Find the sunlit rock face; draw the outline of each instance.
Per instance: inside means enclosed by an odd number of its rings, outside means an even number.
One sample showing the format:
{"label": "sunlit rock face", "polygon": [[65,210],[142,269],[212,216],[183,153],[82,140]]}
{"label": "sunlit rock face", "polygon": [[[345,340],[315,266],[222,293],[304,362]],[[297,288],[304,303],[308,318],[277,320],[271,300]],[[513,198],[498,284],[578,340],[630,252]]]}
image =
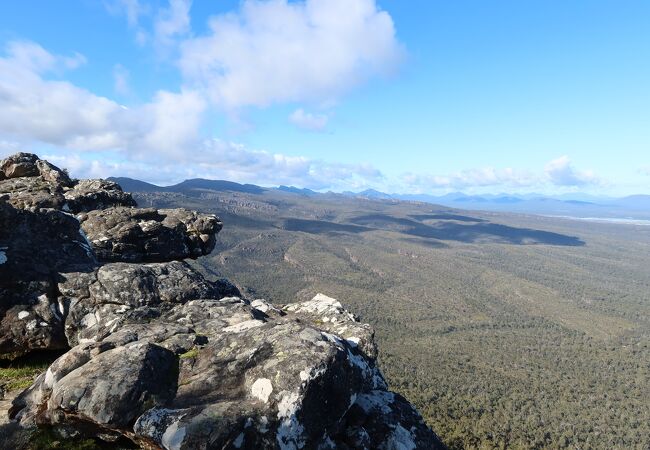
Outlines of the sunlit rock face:
{"label": "sunlit rock face", "polygon": [[126,437],[144,448],[184,449],[243,448],[302,449],[435,449],[444,447],[406,399],[389,391],[375,360],[377,354],[372,328],[344,309],[341,303],[320,293],[310,301],[277,307],[264,300],[243,298],[236,286],[226,280],[209,281],[183,260],[211,253],[222,224],[217,217],[184,210],[137,209],[131,197],[115,184],[101,180],[81,181],[70,179],[65,172],[31,154],[18,154],[0,162],[0,351],[5,357],[42,349],[69,349],[14,401],[9,415],[23,427],[49,426],[66,435],[92,436],[109,442]]}

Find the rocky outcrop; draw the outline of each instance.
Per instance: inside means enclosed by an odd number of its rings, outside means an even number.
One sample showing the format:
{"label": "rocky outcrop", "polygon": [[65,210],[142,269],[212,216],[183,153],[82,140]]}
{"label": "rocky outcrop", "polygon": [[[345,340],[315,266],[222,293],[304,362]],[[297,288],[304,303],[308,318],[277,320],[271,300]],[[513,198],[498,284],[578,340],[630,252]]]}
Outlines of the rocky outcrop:
{"label": "rocky outcrop", "polygon": [[103,210],[93,211],[80,215],[83,230],[93,246],[98,257],[102,261],[147,262],[156,262],[196,257],[209,254],[215,246],[215,235],[221,230],[222,224],[214,215],[201,214],[183,209],[166,210],[123,208],[112,208]]}
{"label": "rocky outcrop", "polygon": [[0,198],[4,198],[15,207],[22,209],[36,210],[40,208],[51,208],[73,213],[102,209],[115,206],[123,206],[132,207],[136,205],[130,194],[124,193],[116,183],[104,180],[72,180],[66,172],[32,154],[24,153],[18,153],[0,162]]}
{"label": "rocky outcrop", "polygon": [[92,436],[109,442],[126,437],[146,449],[193,449],[258,448],[285,449],[435,449],[444,447],[407,400],[387,390],[386,382],[378,368],[372,328],[344,309],[338,301],[321,294],[310,301],[279,307],[260,299],[249,302],[228,280],[208,280],[181,259],[198,257],[211,251],[222,223],[215,217],[182,210],[133,209],[124,206],[130,197],[113,184],[78,182],[32,155],[20,154],[0,162],[0,185],[47,185],[49,191],[33,190],[34,200],[24,190],[19,202],[12,191],[0,204],[0,310],[2,316],[0,352],[7,353],[36,349],[72,347],[13,402],[9,416],[23,427],[48,426],[67,436]]}

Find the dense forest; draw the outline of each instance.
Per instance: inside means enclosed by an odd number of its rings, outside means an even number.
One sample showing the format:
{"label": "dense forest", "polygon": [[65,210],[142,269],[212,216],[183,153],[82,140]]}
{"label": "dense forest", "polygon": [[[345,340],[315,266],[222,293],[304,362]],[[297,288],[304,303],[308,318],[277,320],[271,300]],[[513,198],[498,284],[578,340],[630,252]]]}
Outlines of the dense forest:
{"label": "dense forest", "polygon": [[646,449],[650,447],[650,236],[649,227],[595,224],[532,216],[452,211],[427,204],[345,198],[338,196],[303,196],[273,191],[251,193],[198,191],[139,194],[141,205],[183,206],[219,213],[225,223],[216,252],[196,263],[211,277],[226,276],[236,281],[250,297],[263,297],[280,304],[305,299],[319,291],[336,298],[375,326],[382,368],[391,386],[417,405],[427,421],[452,449],[530,448],[605,449]]}

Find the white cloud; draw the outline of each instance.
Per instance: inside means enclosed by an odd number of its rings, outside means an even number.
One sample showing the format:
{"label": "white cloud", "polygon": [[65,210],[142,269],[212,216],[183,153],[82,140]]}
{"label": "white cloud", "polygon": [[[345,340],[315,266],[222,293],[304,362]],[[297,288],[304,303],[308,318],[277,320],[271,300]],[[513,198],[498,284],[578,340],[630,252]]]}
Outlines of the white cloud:
{"label": "white cloud", "polygon": [[301,107],[289,115],[289,122],[302,129],[312,131],[323,131],[326,127],[328,123],[328,116],[323,114],[315,114],[304,111]]}
{"label": "white cloud", "polygon": [[139,0],[112,0],[104,3],[107,9],[110,13],[115,15],[122,14],[125,16],[130,27],[137,27],[139,23],[140,17],[148,12],[148,7],[140,2]]}
{"label": "white cloud", "polygon": [[129,78],[130,75],[128,70],[120,64],[116,64],[113,68],[113,72],[114,88],[115,92],[120,95],[127,95],[130,93]]}
{"label": "white cloud", "polygon": [[21,151],[22,147],[20,143],[15,141],[4,140],[0,139],[0,158],[3,158],[7,156]]}
{"label": "white cloud", "polygon": [[118,149],[137,154],[149,151],[173,153],[186,150],[198,140],[198,134],[205,103],[199,95],[191,90],[174,93],[159,91],[150,103],[131,109],[65,81],[48,79],[46,76],[75,66],[81,58],[75,56],[71,58],[53,55],[34,43],[14,42],[7,45],[6,56],[0,58],[0,134],[15,140],[31,140],[77,150],[97,150]]}
{"label": "white cloud", "polygon": [[140,155],[127,161],[114,154],[73,154],[63,151],[50,151],[43,157],[62,167],[68,168],[73,176],[86,178],[90,177],[127,176],[159,184],[169,184],[192,178],[223,179],[239,182],[263,185],[277,185],[281,184],[294,185],[316,189],[348,189],[367,186],[369,181],[380,181],[383,177],[379,171],[369,166],[333,163],[301,157],[248,149],[243,145],[216,139],[210,139],[202,142],[185,155],[157,155],[152,153]]}
{"label": "white cloud", "polygon": [[499,169],[488,167],[482,168],[465,170],[449,175],[424,175],[409,173],[403,175],[402,180],[405,184],[419,191],[425,191],[428,189],[461,189],[483,187],[527,187],[533,185],[539,181],[539,178],[529,171],[517,170],[511,168]]}
{"label": "white cloud", "polygon": [[206,91],[215,104],[227,109],[249,106],[265,106],[279,102],[298,102],[303,101],[326,102],[334,100],[350,89],[376,74],[386,74],[394,69],[402,56],[402,49],[395,36],[395,30],[390,15],[379,9],[374,0],[308,0],[299,2],[244,0],[238,12],[211,17],[209,35],[188,39],[181,43],[181,56],[179,64],[187,82]]}
{"label": "white cloud", "polygon": [[158,15],[154,23],[154,36],[156,43],[159,47],[159,52],[162,48],[169,47],[175,43],[175,39],[190,32],[190,17],[189,12],[192,4],[192,0],[169,0],[169,6],[159,11]]}
{"label": "white cloud", "polygon": [[650,166],[648,166],[641,168],[640,171],[641,174],[650,176]]}
{"label": "white cloud", "polygon": [[573,167],[568,156],[564,155],[548,163],[545,168],[545,173],[550,182],[558,186],[581,186],[600,183],[598,179],[592,171],[579,170]]}
{"label": "white cloud", "polygon": [[294,184],[318,189],[341,186],[351,187],[382,176],[380,172],[370,166],[330,163],[301,157],[248,149],[241,145],[214,139],[204,139],[200,132],[208,102],[195,90],[182,90],[177,93],[162,91],[156,93],[151,101],[137,107],[129,108],[80,88],[68,82],[48,79],[47,75],[70,66],[68,58],[52,55],[35,43],[9,44],[5,57],[0,56],[0,152],[6,155],[22,149],[45,146],[49,157],[55,162],[69,168],[76,176],[91,177],[117,175],[140,177],[153,182],[171,182],[193,177],[220,178],[264,184]]}
{"label": "white cloud", "polygon": [[544,170],[534,171],[509,168],[499,169],[490,167],[464,170],[450,175],[445,175],[406,173],[401,176],[402,183],[414,191],[422,193],[437,189],[451,189],[455,190],[488,188],[497,189],[510,189],[514,188],[528,189],[532,188],[537,189],[552,187],[568,188],[589,185],[604,184],[593,172],[578,170],[573,167],[568,157],[564,156],[552,161],[545,165]]}

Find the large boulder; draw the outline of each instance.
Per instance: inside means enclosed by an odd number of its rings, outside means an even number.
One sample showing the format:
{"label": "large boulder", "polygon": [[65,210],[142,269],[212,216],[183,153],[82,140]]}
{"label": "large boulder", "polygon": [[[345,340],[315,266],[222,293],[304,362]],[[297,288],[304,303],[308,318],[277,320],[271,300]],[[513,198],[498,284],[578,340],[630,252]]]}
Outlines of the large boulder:
{"label": "large boulder", "polygon": [[201,214],[183,209],[156,210],[152,208],[140,209],[118,207],[88,212],[79,216],[82,223],[82,227],[101,261],[110,262],[118,261],[129,262],[160,262],[197,257],[208,254],[213,250],[216,241],[215,236],[222,228],[222,224],[215,215]]}
{"label": "large boulder", "polygon": [[26,153],[19,153],[0,161],[0,198],[4,198],[17,208],[35,210],[42,208],[52,208],[72,213],[76,213],[118,206],[133,207],[137,205],[130,194],[123,192],[119,185],[113,182],[105,180],[74,180],[64,171],[46,161],[39,159],[37,155]]}
{"label": "large boulder", "polygon": [[116,183],[111,181],[98,179],[92,180],[78,180],[71,189],[65,191],[64,195],[66,208],[71,212],[76,214],[79,213],[119,206],[126,207],[135,207],[136,203],[130,194],[123,192],[122,188]]}
{"label": "large boulder", "polygon": [[95,341],[99,340],[121,327],[124,322],[146,320],[159,316],[173,305],[203,298],[219,299],[227,297],[240,295],[238,289],[225,279],[211,282],[205,279],[185,262],[172,262],[168,263],[146,264],[109,263],[89,273],[70,273],[63,275],[58,287],[62,303],[68,305],[68,315],[65,324],[65,334],[72,345],[82,342]]}
{"label": "large boulder", "polygon": [[66,172],[44,160],[40,160],[36,155],[28,153],[18,153],[0,161],[0,180],[27,177],[41,177],[44,181],[59,185],[68,187],[72,185],[72,181]]}

